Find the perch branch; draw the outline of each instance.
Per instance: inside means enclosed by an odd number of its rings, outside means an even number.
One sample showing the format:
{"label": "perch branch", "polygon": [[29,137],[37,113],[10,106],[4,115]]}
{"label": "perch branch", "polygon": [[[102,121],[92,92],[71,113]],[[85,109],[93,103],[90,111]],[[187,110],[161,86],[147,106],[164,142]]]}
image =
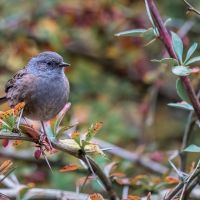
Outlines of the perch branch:
{"label": "perch branch", "polygon": [[[90,164],[95,173],[101,181],[103,184],[108,194],[110,200],[118,200],[118,198],[116,194],[113,190],[112,188],[112,184],[109,178],[105,175],[101,169],[92,159],[88,157]],[[52,139],[51,140],[52,146],[56,149],[69,154],[79,159],[80,159],[88,166],[85,156],[81,151],[73,149],[66,145],[62,143],[61,143],[54,138]],[[0,132],[0,139],[19,140],[27,141],[32,142],[37,142],[30,137],[29,137],[23,134],[12,133],[6,132]]]}

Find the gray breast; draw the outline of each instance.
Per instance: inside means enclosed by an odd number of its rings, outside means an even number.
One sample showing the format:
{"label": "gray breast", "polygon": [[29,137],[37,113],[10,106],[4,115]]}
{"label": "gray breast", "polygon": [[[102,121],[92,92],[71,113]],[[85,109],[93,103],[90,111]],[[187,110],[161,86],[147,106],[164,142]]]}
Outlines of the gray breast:
{"label": "gray breast", "polygon": [[52,118],[59,113],[67,102],[69,95],[69,84],[67,79],[64,75],[62,76],[54,76],[53,78],[47,77],[41,77],[38,82],[35,90],[32,95],[28,98],[27,99],[24,111],[24,115],[29,118],[33,120],[47,121],[48,120]]}

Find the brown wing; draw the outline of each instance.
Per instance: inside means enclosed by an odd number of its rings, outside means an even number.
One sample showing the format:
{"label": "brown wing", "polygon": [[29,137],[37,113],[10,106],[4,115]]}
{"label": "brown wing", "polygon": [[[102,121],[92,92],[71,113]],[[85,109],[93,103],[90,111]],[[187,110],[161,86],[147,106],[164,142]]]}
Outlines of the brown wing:
{"label": "brown wing", "polygon": [[26,69],[22,69],[10,79],[7,83],[5,87],[6,97],[9,104],[12,107],[16,105],[20,102],[27,101],[25,100],[31,96],[28,95],[31,95],[33,87],[34,87],[34,80],[37,78],[32,74],[27,73]]}

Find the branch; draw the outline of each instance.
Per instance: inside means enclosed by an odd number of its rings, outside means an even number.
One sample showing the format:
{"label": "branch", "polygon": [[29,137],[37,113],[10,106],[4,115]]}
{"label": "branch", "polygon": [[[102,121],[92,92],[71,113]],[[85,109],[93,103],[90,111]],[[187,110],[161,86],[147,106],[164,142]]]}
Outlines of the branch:
{"label": "branch", "polygon": [[[150,11],[157,26],[159,33],[161,41],[163,42],[168,52],[171,57],[177,59],[177,57],[173,49],[173,47],[171,37],[168,32],[162,20],[158,10],[153,0],[146,0],[148,4]],[[191,84],[189,77],[185,76],[181,76],[180,78],[186,90],[192,104],[198,119],[200,120],[200,104],[198,99]]]}
{"label": "branch", "polygon": [[[40,200],[43,199],[43,200],[46,199],[50,200],[59,199],[76,200],[84,200],[88,199],[89,195],[87,194],[78,193],[66,191],[59,190],[53,189],[48,189],[35,188],[28,190],[28,191],[26,195],[27,199],[32,199],[32,198]],[[0,189],[0,193],[5,195],[9,197],[10,198],[15,198],[17,197],[20,190],[27,186],[20,185],[19,187],[11,189]]]}
{"label": "branch", "polygon": [[112,154],[116,155],[131,162],[137,163],[138,164],[157,174],[158,174],[162,175],[167,173],[168,172],[168,168],[150,159],[146,156],[144,156],[140,154],[133,152],[128,151],[124,149],[112,144],[96,138],[92,140],[94,141],[93,142],[98,144],[101,148],[109,148],[108,152]]}
{"label": "branch", "polygon": [[[110,200],[118,200],[118,198],[116,194],[113,190],[112,187],[112,183],[109,178],[105,175],[99,166],[89,157],[87,157],[91,166],[93,170],[96,174],[103,184],[108,194]],[[85,154],[80,150],[77,150],[57,141],[55,138],[51,138],[51,142],[53,147],[58,150],[65,152],[77,158],[82,160],[88,167],[89,170],[88,162],[87,162]],[[27,141],[32,142],[37,142],[32,139],[32,138],[27,136],[23,134],[14,133],[4,132],[0,132],[0,139],[19,140]]]}
{"label": "branch", "polygon": [[188,11],[196,13],[198,15],[200,15],[200,11],[199,11],[193,7],[190,3],[185,0],[184,1],[188,7],[187,9]]}

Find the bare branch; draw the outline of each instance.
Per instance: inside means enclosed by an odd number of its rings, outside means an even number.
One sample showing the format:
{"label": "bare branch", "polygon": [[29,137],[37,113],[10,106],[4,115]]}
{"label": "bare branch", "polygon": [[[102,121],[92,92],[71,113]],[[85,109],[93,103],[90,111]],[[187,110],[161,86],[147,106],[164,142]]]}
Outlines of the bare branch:
{"label": "bare branch", "polygon": [[188,7],[187,10],[191,12],[193,12],[198,15],[200,15],[200,11],[199,11],[192,6],[188,1],[184,0],[184,1]]}

